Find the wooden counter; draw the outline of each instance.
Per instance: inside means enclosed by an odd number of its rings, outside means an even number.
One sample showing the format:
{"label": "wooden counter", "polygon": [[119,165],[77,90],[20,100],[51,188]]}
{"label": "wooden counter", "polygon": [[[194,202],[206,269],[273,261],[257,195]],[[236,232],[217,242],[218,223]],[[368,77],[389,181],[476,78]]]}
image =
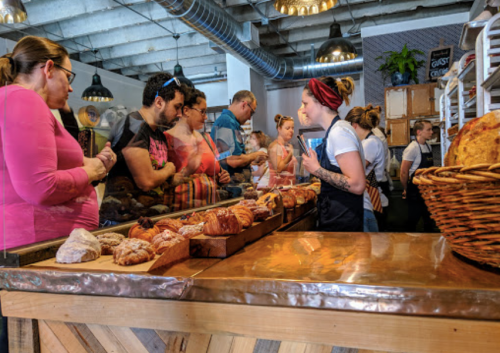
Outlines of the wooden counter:
{"label": "wooden counter", "polygon": [[[4,315],[9,317],[9,334],[14,352],[74,352],[279,352],[346,352],[353,353],[386,352],[497,352],[500,344],[500,274],[480,268],[456,258],[438,234],[377,233],[276,232],[259,240],[227,259],[192,259],[153,274],[116,274],[103,271],[66,271],[49,268],[28,267],[0,270],[1,302]],[[354,347],[350,351],[338,347]]]}

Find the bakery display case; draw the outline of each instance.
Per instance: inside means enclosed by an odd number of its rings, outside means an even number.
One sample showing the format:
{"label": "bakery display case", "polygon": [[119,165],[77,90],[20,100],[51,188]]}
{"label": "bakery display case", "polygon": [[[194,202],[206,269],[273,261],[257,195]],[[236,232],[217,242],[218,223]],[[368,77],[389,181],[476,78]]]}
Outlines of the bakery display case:
{"label": "bakery display case", "polygon": [[11,346],[14,351],[35,352],[42,347],[42,351],[57,351],[57,347],[72,347],[73,351],[141,351],[148,350],[182,352],[203,352],[213,345],[235,346],[235,352],[253,351],[257,347],[265,349],[273,341],[286,351],[330,352],[350,348],[372,353],[389,351],[430,353],[443,351],[443,347],[454,352],[494,352],[498,347],[500,275],[473,265],[457,257],[439,234],[372,233],[274,232],[227,258],[190,258],[165,269],[119,272],[103,269],[57,268],[34,264],[0,271],[1,302],[3,314],[8,317]]}

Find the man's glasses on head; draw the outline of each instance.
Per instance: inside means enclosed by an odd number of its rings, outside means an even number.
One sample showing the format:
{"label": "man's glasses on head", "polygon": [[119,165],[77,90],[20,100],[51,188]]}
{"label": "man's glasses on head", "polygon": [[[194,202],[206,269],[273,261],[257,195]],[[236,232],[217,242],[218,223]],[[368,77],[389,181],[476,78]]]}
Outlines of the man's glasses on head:
{"label": "man's glasses on head", "polygon": [[162,88],[167,87],[169,85],[173,82],[175,82],[178,87],[182,86],[181,85],[180,81],[175,77],[173,77],[173,78],[165,82],[160,89],[160,90],[158,90],[156,94],[155,99],[159,96],[159,92]]}

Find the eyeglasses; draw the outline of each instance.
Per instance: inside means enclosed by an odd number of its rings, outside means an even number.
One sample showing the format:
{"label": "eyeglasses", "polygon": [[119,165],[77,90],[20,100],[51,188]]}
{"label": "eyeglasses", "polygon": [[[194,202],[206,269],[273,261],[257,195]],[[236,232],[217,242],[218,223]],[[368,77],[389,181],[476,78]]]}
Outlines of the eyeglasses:
{"label": "eyeglasses", "polygon": [[182,86],[181,85],[180,81],[175,77],[173,77],[173,78],[165,82],[160,89],[160,90],[158,90],[156,94],[155,99],[159,96],[159,91],[163,88],[166,87],[173,82],[175,82],[178,87]]}
{"label": "eyeglasses", "polygon": [[205,116],[207,113],[207,111],[205,110],[201,110],[193,107],[189,107],[187,108],[195,110],[201,113],[203,115],[201,116]]}
{"label": "eyeglasses", "polygon": [[[55,63],[54,62],[54,66],[67,72],[71,75],[66,77],[68,78],[68,83],[71,85],[74,80],[77,74],[63,67],[62,66]],[[47,65],[46,64],[41,67],[39,68],[43,68]]]}
{"label": "eyeglasses", "polygon": [[251,115],[252,117],[255,113],[255,110],[254,110],[249,102],[246,102],[246,103],[251,110],[252,111]]}

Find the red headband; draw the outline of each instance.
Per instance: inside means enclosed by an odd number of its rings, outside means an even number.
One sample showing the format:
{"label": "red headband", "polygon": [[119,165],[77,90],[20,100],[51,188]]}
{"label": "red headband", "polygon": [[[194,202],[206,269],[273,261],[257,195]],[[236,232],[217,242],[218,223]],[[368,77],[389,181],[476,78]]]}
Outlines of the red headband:
{"label": "red headband", "polygon": [[314,78],[309,81],[308,86],[315,98],[324,106],[328,107],[336,112],[340,106],[343,102],[342,97],[333,90],[326,84]]}

